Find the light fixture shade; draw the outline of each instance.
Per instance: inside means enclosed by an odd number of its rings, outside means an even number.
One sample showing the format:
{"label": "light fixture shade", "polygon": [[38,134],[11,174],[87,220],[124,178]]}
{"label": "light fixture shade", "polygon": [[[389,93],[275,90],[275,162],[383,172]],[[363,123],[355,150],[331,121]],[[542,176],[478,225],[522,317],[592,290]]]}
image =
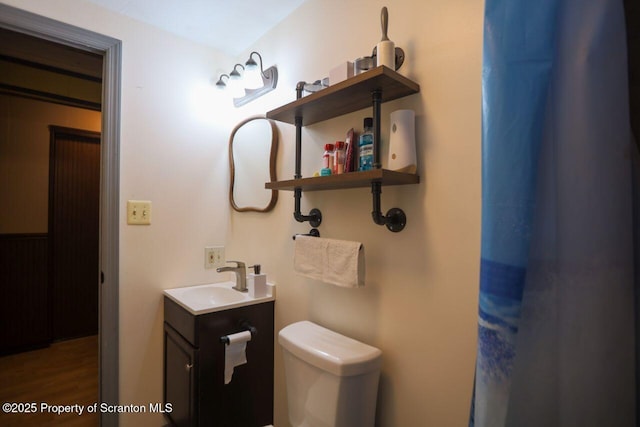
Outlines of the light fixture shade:
{"label": "light fixture shade", "polygon": [[219,78],[217,82],[215,84],[216,89],[219,90],[225,90],[227,86],[227,84],[223,81],[223,77],[226,77],[227,79],[227,83],[229,80],[229,76],[226,74],[222,74]]}
{"label": "light fixture shade", "polygon": [[[245,87],[248,89],[259,89],[265,85],[263,78],[262,57],[258,52],[254,51],[249,55],[249,57],[245,64]],[[254,55],[256,55],[260,62],[259,67],[257,62],[253,58]]]}
{"label": "light fixture shade", "polygon": [[258,66],[258,65],[254,59],[253,60],[252,56],[254,53],[258,55],[260,58],[261,60],[261,56],[256,52],[252,52],[249,57],[245,64],[245,69],[248,70],[256,69]]}
{"label": "light fixture shade", "polygon": [[[278,73],[276,66],[272,66],[263,71],[262,58],[259,53],[254,51],[250,55],[244,66],[241,64],[236,64],[229,75],[223,74],[216,83],[216,88],[221,89],[229,88],[225,91],[232,96],[235,107],[240,107],[275,89],[277,85]],[[259,64],[252,58],[255,54],[260,60]],[[242,74],[238,71],[238,67],[242,68],[243,72]],[[221,77],[227,77],[226,83]]]}
{"label": "light fixture shade", "polygon": [[242,78],[241,74],[240,73],[237,69],[238,66],[242,67],[244,71],[244,67],[240,64],[236,64],[233,69],[230,73],[229,76],[230,80],[241,80]]}

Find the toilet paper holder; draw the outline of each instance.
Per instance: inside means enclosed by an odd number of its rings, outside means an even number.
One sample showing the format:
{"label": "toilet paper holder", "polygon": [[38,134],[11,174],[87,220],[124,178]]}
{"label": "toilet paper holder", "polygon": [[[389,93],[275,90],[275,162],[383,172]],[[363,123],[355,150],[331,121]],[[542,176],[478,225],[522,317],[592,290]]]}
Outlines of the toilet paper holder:
{"label": "toilet paper holder", "polygon": [[[252,340],[258,333],[258,332],[257,328],[251,325],[248,321],[244,320],[243,320],[239,322],[239,324],[240,328],[244,331],[249,331],[251,334]],[[228,345],[230,341],[228,335],[225,335],[220,337],[220,342],[224,344]]]}

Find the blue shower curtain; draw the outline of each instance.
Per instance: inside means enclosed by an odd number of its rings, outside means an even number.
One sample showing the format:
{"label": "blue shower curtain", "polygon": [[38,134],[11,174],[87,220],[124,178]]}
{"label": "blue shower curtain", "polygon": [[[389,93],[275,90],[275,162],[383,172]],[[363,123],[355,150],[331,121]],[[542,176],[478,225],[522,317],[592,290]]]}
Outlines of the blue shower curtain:
{"label": "blue shower curtain", "polygon": [[482,231],[477,361],[470,427],[529,426],[635,426],[634,274],[632,145],[629,121],[625,28],[623,0],[485,0],[482,105]]}

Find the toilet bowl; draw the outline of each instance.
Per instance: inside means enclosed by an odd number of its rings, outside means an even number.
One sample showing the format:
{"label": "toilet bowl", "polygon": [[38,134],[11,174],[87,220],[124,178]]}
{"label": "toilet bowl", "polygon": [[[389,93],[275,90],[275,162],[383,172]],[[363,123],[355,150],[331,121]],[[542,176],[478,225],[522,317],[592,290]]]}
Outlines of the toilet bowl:
{"label": "toilet bowl", "polygon": [[374,425],[378,383],[381,363],[381,350],[337,333],[308,321],[302,321],[287,326],[279,332],[278,339],[283,350],[289,415],[289,419],[293,427],[368,427]]}

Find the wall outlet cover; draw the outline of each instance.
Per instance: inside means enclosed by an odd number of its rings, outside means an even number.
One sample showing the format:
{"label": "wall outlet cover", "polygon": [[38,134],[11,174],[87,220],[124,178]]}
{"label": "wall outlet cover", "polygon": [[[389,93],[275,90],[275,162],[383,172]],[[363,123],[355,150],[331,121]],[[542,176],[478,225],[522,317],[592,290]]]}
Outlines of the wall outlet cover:
{"label": "wall outlet cover", "polygon": [[208,247],[205,247],[205,269],[212,269],[221,267],[225,265],[225,255],[224,246],[212,246]]}

